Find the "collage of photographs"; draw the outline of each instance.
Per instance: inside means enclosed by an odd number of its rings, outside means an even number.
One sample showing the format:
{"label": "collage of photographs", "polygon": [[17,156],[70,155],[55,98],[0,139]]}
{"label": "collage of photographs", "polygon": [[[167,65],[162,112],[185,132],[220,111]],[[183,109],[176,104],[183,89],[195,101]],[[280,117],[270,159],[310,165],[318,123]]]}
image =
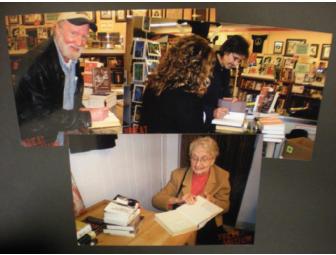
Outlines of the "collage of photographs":
{"label": "collage of photographs", "polygon": [[99,8],[57,11],[5,14],[4,19],[8,49],[10,77],[21,150],[28,152],[66,150],[67,154],[68,195],[72,197],[71,243],[78,246],[193,246],[208,245],[216,247],[233,246],[255,246],[259,230],[259,212],[262,176],[267,175],[264,162],[275,162],[279,164],[310,164],[318,154],[315,150],[319,135],[320,111],[325,104],[325,91],[330,91],[327,71],[332,59],[333,33],[307,29],[274,26],[258,23],[254,24],[223,22],[218,8],[192,4],[188,7],[152,9],[148,8]]}

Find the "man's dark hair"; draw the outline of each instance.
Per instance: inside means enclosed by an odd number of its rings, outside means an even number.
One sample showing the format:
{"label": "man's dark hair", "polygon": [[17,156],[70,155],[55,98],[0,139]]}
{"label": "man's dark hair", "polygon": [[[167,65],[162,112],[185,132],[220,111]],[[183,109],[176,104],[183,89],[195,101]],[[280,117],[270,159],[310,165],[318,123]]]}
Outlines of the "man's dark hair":
{"label": "man's dark hair", "polygon": [[222,57],[223,56],[225,52],[230,53],[234,53],[245,56],[247,58],[249,54],[249,44],[242,36],[238,35],[234,35],[225,41],[220,48],[219,53]]}

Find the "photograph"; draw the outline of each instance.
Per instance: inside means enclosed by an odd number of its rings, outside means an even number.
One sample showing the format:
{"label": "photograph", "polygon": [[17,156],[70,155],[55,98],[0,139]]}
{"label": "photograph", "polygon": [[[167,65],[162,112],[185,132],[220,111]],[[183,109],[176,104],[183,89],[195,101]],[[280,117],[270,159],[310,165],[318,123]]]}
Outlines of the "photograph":
{"label": "photograph", "polygon": [[108,11],[100,11],[100,19],[107,20],[112,20],[112,11],[110,10]]}
{"label": "photograph", "polygon": [[140,118],[142,106],[137,104],[136,103],[134,110],[133,119],[133,123],[138,123],[140,122]]}
{"label": "photograph", "polygon": [[289,57],[293,56],[296,52],[296,45],[298,44],[302,44],[306,43],[306,39],[287,39],[286,42],[285,52],[284,55]]}
{"label": "photograph", "polygon": [[145,78],[145,63],[143,62],[134,62],[133,65],[133,82],[140,82],[140,83],[144,82]]}
{"label": "photograph", "polygon": [[157,60],[146,60],[147,69],[147,73],[150,75],[154,73],[155,72],[157,67],[159,63],[159,61]]}
{"label": "photograph", "polygon": [[115,13],[116,16],[115,19],[116,22],[126,22],[126,10],[116,10]]}
{"label": "photograph", "polygon": [[55,24],[59,15],[59,13],[45,13],[44,16],[44,20],[46,25],[53,24]]}
{"label": "photograph", "polygon": [[160,43],[158,42],[153,41],[149,41],[147,42],[148,56],[159,57],[161,56],[160,45]]}
{"label": "photograph", "polygon": [[[262,141],[261,135],[243,135],[215,134],[209,135],[169,134],[119,134],[115,143],[108,147],[92,149],[81,152],[78,147],[75,153],[70,144],[70,168],[72,179],[74,220],[86,223],[99,219],[101,223],[106,225],[105,230],[98,234],[93,245],[100,246],[126,246],[130,245],[145,246],[160,246],[237,245],[254,245],[254,239],[257,223],[257,213],[261,167]],[[193,194],[193,200],[186,203],[183,199],[188,193]],[[83,241],[74,230],[73,235],[77,234],[77,241],[80,245]],[[141,105],[135,105],[135,116],[140,109]],[[167,201],[170,197],[174,198],[173,202]]]}
{"label": "photograph", "polygon": [[22,24],[25,25],[42,25],[44,20],[42,14],[25,14],[27,15],[22,15]]}
{"label": "photograph", "polygon": [[150,13],[150,17],[153,18],[164,18],[163,15],[163,13],[164,9],[151,9]]}
{"label": "photograph", "polygon": [[316,58],[318,54],[319,46],[319,44],[310,44],[309,51],[309,56],[312,57]]}
{"label": "photograph", "polygon": [[138,84],[134,84],[134,86],[132,98],[132,102],[137,103],[142,103],[142,99],[145,88],[145,86],[143,85]]}
{"label": "photograph", "polygon": [[142,30],[146,32],[150,32],[150,25],[151,21],[150,17],[146,16],[145,15],[142,19]]}
{"label": "photograph", "polygon": [[282,41],[275,41],[274,44],[273,54],[282,54],[283,48],[283,46],[284,42]]}
{"label": "photograph", "polygon": [[133,59],[145,59],[146,57],[145,52],[146,48],[146,44],[144,39],[140,38],[134,38],[133,43]]}
{"label": "photograph", "polygon": [[323,60],[329,60],[330,53],[331,49],[331,44],[322,44],[321,52],[321,56],[320,59]]}
{"label": "photograph", "polygon": [[10,16],[7,16],[7,21],[9,25],[16,25],[20,24],[20,16],[18,15],[14,15]]}

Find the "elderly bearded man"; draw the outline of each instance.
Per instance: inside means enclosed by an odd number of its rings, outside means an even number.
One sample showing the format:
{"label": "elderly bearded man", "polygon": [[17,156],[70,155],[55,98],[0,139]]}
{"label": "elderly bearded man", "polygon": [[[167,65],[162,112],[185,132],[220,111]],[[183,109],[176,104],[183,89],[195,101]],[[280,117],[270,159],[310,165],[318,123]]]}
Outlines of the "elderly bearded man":
{"label": "elderly bearded man", "polygon": [[21,142],[23,146],[56,145],[63,145],[64,141],[64,132],[89,127],[92,121],[101,120],[105,118],[109,110],[105,108],[93,110],[83,109],[81,104],[83,89],[83,81],[80,73],[78,59],[87,42],[89,35],[89,28],[95,32],[98,30],[95,24],[91,22],[85,14],[81,13],[68,12],[60,14],[54,29],[54,36],[31,51],[27,55],[23,60],[22,64],[17,76],[15,87],[15,99],[21,135]]}

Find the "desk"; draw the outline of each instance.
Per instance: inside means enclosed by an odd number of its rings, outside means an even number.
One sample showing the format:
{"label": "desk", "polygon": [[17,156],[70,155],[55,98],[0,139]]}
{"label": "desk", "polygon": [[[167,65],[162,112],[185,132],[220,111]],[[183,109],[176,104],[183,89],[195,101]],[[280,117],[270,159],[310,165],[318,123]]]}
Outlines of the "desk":
{"label": "desk", "polygon": [[[155,213],[151,211],[141,208],[141,215],[145,217],[140,224],[138,232],[135,237],[128,237],[111,235],[102,233],[97,236],[98,241],[97,245],[108,246],[106,245],[125,246],[130,245],[134,246],[155,245],[169,246],[171,245],[175,246],[184,245],[194,245],[196,238],[196,231],[191,232],[184,234],[176,236],[170,236],[168,232],[157,223],[154,219]],[[103,218],[104,209],[110,201],[104,200],[86,209],[77,219],[82,220],[88,216],[93,216],[99,218]]]}

